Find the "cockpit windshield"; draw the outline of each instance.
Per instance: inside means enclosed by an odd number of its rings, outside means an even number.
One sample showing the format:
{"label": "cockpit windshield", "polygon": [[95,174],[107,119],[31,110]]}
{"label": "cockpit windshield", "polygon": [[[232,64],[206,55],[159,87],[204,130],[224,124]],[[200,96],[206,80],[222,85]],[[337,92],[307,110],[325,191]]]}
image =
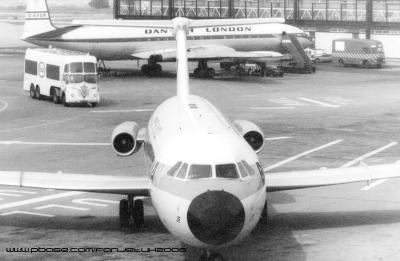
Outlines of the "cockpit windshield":
{"label": "cockpit windshield", "polygon": [[216,165],[216,177],[219,178],[230,178],[232,179],[239,178],[239,176],[235,164],[219,164],[221,165]]}
{"label": "cockpit windshield", "polygon": [[211,165],[200,165],[194,164],[190,166],[188,174],[188,179],[196,179],[207,178],[212,177],[212,169]]}

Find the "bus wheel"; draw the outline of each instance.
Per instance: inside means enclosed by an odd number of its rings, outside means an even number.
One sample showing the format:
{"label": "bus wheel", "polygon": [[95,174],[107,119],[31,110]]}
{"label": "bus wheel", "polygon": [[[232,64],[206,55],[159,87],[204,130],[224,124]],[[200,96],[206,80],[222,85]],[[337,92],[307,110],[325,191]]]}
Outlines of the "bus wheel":
{"label": "bus wheel", "polygon": [[363,67],[368,68],[370,68],[370,64],[368,60],[364,60],[362,63]]}
{"label": "bus wheel", "polygon": [[52,97],[54,104],[58,104],[60,103],[60,99],[58,95],[57,96],[57,92],[56,89],[53,89],[52,92]]}
{"label": "bus wheel", "polygon": [[33,99],[35,99],[35,88],[33,84],[31,84],[30,89],[30,97]]}
{"label": "bus wheel", "polygon": [[41,99],[40,88],[39,86],[36,86],[35,93],[35,98],[39,100]]}
{"label": "bus wheel", "polygon": [[64,92],[62,95],[62,104],[66,107],[70,106],[69,105],[66,101],[66,97]]}

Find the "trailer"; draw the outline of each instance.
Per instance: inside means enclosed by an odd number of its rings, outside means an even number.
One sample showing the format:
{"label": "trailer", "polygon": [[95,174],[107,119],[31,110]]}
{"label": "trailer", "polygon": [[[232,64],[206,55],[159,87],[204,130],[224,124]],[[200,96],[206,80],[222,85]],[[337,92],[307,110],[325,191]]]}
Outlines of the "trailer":
{"label": "trailer", "polygon": [[56,105],[61,102],[66,106],[72,104],[83,103],[88,104],[94,107],[100,102],[100,96],[97,81],[97,74],[96,69],[97,65],[97,61],[95,57],[85,53],[53,48],[38,48],[34,49],[27,49],[25,56],[24,90],[29,92],[32,99],[41,99],[47,97],[51,98]]}
{"label": "trailer", "polygon": [[332,62],[338,64],[345,65],[343,66],[352,65],[361,66],[365,68],[381,68],[385,61],[385,56],[382,43],[376,40],[354,39],[337,39],[332,41]]}

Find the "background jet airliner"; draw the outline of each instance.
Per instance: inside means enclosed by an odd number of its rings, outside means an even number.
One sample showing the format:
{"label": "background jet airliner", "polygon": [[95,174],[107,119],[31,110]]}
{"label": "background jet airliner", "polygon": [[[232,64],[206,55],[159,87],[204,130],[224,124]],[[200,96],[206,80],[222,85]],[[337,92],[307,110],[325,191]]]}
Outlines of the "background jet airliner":
{"label": "background jet airliner", "polygon": [[96,175],[7,171],[0,172],[0,184],[5,185],[118,194],[127,195],[127,199],[121,199],[119,213],[121,225],[125,225],[131,222],[138,227],[144,222],[143,203],[137,196],[150,196],[153,204],[162,222],[169,231],[185,243],[206,250],[200,260],[224,260],[214,251],[239,242],[251,232],[258,222],[265,208],[267,191],[275,191],[331,185],[396,177],[400,177],[400,164],[391,164],[374,166],[275,173],[264,173],[257,154],[262,150],[264,143],[264,135],[261,129],[253,123],[245,120],[230,122],[209,102],[203,98],[190,94],[186,38],[191,29],[202,25],[196,21],[180,18],[176,18],[171,21],[166,21],[164,25],[171,28],[176,38],[177,62],[177,95],[163,102],[153,113],[146,128],[140,128],[136,122],[125,122],[117,126],[112,133],[112,147],[119,156],[129,156],[139,151],[142,146],[153,165],[146,177]]}
{"label": "background jet airliner", "polygon": [[[87,52],[97,57],[98,60],[124,60],[135,59],[148,61],[141,67],[143,74],[152,75],[161,72],[162,68],[157,62],[175,61],[176,51],[173,33],[170,28],[166,27],[164,21],[148,20],[129,21],[111,20],[100,20],[74,21],[74,25],[61,28],[57,28],[52,24],[46,0],[28,0],[27,4],[25,28],[22,39],[27,42],[46,47],[50,45],[54,47],[78,51]],[[188,58],[192,61],[198,61],[198,66],[194,72],[197,77],[213,77],[215,71],[207,66],[207,60],[217,60],[228,59],[235,62],[251,61],[258,62],[275,61],[282,58],[281,36],[283,32],[289,35],[296,35],[304,48],[309,47],[311,43],[303,31],[295,27],[285,24],[283,19],[269,18],[262,19],[230,19],[212,20],[212,24],[208,24],[208,20],[199,20],[199,27],[191,29],[188,35]]]}

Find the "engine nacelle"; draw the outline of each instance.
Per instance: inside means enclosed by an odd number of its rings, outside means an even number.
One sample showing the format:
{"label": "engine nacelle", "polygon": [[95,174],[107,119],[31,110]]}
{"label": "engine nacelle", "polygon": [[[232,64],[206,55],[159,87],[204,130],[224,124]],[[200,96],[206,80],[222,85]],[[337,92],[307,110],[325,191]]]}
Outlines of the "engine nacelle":
{"label": "engine nacelle", "polygon": [[141,148],[142,143],[137,140],[138,135],[139,131],[139,126],[136,122],[128,121],[121,124],[114,128],[111,138],[111,141],[113,149],[119,156],[129,156],[137,152]]}
{"label": "engine nacelle", "polygon": [[256,153],[259,153],[262,149],[264,145],[264,134],[260,128],[255,124],[252,122],[245,120],[235,120],[233,123],[234,125],[243,137],[253,149]]}

